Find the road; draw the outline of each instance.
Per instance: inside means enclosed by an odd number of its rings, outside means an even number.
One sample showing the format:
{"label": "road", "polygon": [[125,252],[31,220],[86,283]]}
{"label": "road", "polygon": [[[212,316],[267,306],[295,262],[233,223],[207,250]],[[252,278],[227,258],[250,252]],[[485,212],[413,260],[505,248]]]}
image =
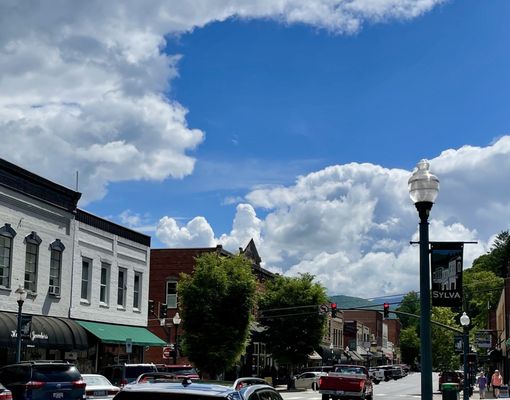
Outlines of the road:
{"label": "road", "polygon": [[[374,399],[387,399],[412,400],[421,399],[421,377],[420,373],[412,373],[407,376],[396,381],[382,382],[377,385],[374,385]],[[321,400],[321,396],[318,392],[310,390],[305,391],[284,391],[280,392],[284,400]],[[434,400],[440,400],[443,396],[437,391],[438,385],[438,377],[437,373],[433,373],[433,380]]]}

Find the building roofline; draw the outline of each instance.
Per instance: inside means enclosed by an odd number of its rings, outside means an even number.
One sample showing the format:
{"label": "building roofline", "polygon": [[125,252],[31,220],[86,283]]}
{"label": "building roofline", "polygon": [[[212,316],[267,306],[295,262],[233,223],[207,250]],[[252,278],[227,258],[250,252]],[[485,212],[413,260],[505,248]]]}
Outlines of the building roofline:
{"label": "building roofline", "polygon": [[151,242],[151,237],[134,230],[125,227],[118,224],[97,216],[91,213],[81,209],[77,209],[76,216],[77,220],[86,224],[105,231],[135,242],[150,247]]}

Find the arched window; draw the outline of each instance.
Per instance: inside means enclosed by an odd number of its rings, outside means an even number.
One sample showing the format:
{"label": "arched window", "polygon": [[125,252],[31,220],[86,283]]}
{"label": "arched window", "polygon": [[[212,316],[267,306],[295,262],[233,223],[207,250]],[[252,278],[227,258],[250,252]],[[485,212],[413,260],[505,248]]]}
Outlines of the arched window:
{"label": "arched window", "polygon": [[25,238],[26,248],[25,273],[24,288],[36,294],[37,290],[38,255],[39,246],[42,241],[42,239],[38,236],[36,232],[33,232]]}
{"label": "arched window", "polygon": [[56,296],[60,296],[61,283],[62,263],[62,257],[65,247],[62,242],[58,238],[52,243],[50,245],[50,268],[49,285],[48,294]]}
{"label": "arched window", "polygon": [[4,287],[6,288],[10,287],[10,283],[12,256],[12,249],[13,239],[16,235],[16,233],[10,224],[6,224],[0,228],[0,287]]}

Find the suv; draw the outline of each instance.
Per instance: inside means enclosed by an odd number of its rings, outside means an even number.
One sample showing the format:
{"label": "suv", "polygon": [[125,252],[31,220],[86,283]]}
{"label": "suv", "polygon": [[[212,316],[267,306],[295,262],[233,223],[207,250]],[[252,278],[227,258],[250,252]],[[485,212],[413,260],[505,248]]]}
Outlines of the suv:
{"label": "suv", "polygon": [[121,364],[108,366],[102,369],[101,374],[105,376],[113,385],[122,387],[127,384],[133,382],[142,374],[149,372],[157,372],[158,370],[154,364],[150,363],[151,364]]}
{"label": "suv", "polygon": [[45,361],[29,361],[5,366],[0,369],[0,381],[5,387],[11,391],[13,400],[23,400],[27,399],[36,400],[83,400],[85,393],[85,384],[80,373],[74,365],[65,362]]}

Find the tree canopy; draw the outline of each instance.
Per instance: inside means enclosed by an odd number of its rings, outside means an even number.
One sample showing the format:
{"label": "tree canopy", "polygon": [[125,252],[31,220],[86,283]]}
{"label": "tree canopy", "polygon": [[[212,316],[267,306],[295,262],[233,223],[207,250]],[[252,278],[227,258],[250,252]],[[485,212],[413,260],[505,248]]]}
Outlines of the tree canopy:
{"label": "tree canopy", "polygon": [[266,289],[263,293],[259,305],[259,310],[261,314],[261,322],[266,328],[265,335],[267,341],[270,345],[273,357],[281,364],[290,364],[294,365],[303,364],[307,361],[307,356],[320,346],[323,336],[326,316],[318,313],[317,305],[329,303],[325,289],[319,284],[313,282],[313,275],[307,274],[302,274],[298,277],[276,276],[274,280],[267,283]]}
{"label": "tree canopy", "polygon": [[206,253],[197,258],[194,272],[190,275],[182,274],[178,284],[179,302],[184,332],[182,340],[184,350],[189,359],[200,369],[215,378],[220,372],[235,365],[245,350],[249,336],[249,328],[253,309],[256,303],[256,281],[252,273],[250,261],[242,256],[223,257],[213,253]]}

